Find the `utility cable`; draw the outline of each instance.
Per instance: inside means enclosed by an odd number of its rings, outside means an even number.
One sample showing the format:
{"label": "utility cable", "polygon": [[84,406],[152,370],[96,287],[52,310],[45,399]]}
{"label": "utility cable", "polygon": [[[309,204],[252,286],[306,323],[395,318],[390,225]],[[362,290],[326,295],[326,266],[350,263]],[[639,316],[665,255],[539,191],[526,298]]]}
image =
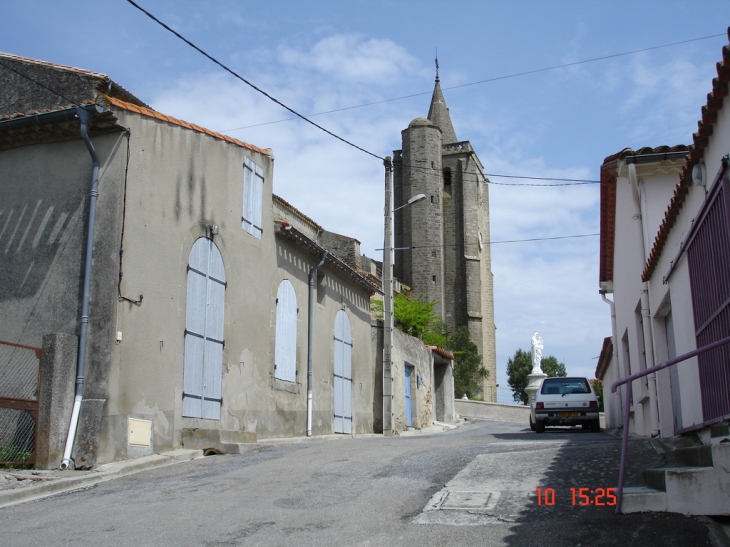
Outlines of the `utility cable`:
{"label": "utility cable", "polygon": [[64,99],[74,106],[79,106],[76,102],[70,99],[58,91],[51,88],[23,73],[0,61],[0,65],[37,85],[54,94]]}
{"label": "utility cable", "polygon": [[[584,64],[660,49],[713,38],[726,36],[722,33],[655,46],[614,54],[549,67],[516,73],[468,83],[454,86],[444,87],[441,89],[446,90],[455,89],[513,78]],[[308,115],[308,117],[318,116],[371,106],[426,95],[433,93],[431,90],[388,99],[325,111]],[[283,119],[224,130],[219,132],[224,133],[238,130],[291,121],[296,118]]]}
{"label": "utility cable", "polygon": [[384,160],[384,158],[350,142],[305,117],[250,82],[184,37],[137,4],[132,0],[126,1],[145,14],[154,21],[183,41],[191,47],[232,75],[244,83],[296,116],[324,132],[348,145],[380,160]]}
{"label": "utility cable", "polygon": [[[487,245],[511,243],[516,243],[538,241],[556,240],[577,238],[581,238],[599,236],[599,233],[592,233],[590,234],[582,234],[563,236],[509,240],[484,242],[482,245]],[[451,248],[461,246],[462,242],[458,244],[442,245],[430,245],[406,247],[394,247],[393,251],[406,250],[422,249],[443,248]],[[479,245],[479,242],[464,242],[463,245],[468,246]],[[377,251],[381,251],[385,250],[381,248],[373,250]]]}
{"label": "utility cable", "polygon": [[[540,180],[563,181],[581,184],[599,184],[600,180],[578,179],[558,178],[546,177],[522,176],[482,173],[486,177],[490,177],[488,176],[503,178],[525,179],[530,180]],[[490,181],[490,184],[516,185],[523,186],[528,184],[498,183]],[[536,185],[539,186],[564,186],[562,185]]]}
{"label": "utility cable", "polygon": [[[584,179],[577,179],[550,177],[543,177],[527,176],[481,173],[485,177],[494,177],[533,180],[564,181],[567,184],[542,184],[520,183],[506,183],[487,180],[486,182],[491,185],[518,186],[553,187],[594,184],[600,184],[600,180]],[[400,163],[401,167],[412,169],[419,169],[429,171],[440,171],[439,168],[406,164]]]}

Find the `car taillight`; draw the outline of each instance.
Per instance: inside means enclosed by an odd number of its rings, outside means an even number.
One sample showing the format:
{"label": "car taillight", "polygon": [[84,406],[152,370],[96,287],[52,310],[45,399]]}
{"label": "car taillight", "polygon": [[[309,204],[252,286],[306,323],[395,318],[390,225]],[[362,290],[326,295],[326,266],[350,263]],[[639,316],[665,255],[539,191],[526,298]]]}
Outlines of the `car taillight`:
{"label": "car taillight", "polygon": [[542,402],[537,402],[536,404],[536,408],[540,408],[540,409],[544,408],[544,403]]}
{"label": "car taillight", "polygon": [[597,401],[590,401],[589,407],[594,408],[598,407]]}

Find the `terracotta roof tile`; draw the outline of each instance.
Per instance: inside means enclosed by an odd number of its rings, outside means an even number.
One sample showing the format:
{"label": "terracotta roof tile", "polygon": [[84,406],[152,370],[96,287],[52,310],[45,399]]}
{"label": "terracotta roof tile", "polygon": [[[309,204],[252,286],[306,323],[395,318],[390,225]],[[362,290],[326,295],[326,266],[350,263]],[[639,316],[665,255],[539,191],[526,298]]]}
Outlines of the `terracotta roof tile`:
{"label": "terracotta roof tile", "polygon": [[266,155],[270,155],[269,151],[219,133],[210,130],[161,113],[154,110],[136,105],[111,97],[106,96],[108,103],[118,108],[136,113],[168,123],[198,132],[206,134],[214,138]]}
{"label": "terracotta roof tile", "polygon": [[33,64],[49,68],[72,72],[76,73],[101,79],[108,79],[108,76],[104,74],[96,72],[65,65],[58,64],[20,56],[7,53],[1,53],[1,57],[28,64]]}
{"label": "terracotta roof tile", "polygon": [[437,346],[432,346],[426,345],[425,347],[430,350],[445,358],[453,361],[455,360],[455,356],[451,353]]}
{"label": "terracotta roof tile", "polygon": [[617,153],[607,157],[601,167],[600,214],[600,238],[599,271],[599,282],[613,280],[615,229],[616,195],[617,168],[619,161],[631,156],[636,156],[687,151],[692,149],[685,145],[668,146],[664,145],[655,148],[643,147],[637,150],[627,148]]}
{"label": "terracotta roof tile", "polygon": [[[724,99],[728,94],[728,82],[730,82],[730,45],[725,45],[722,50],[723,60],[715,64],[718,76],[712,80],[713,91],[707,95],[707,104],[701,108],[701,118],[698,124],[698,131],[693,134],[694,144],[691,148],[690,154],[658,232],[642,275],[642,281],[648,281],[653,275],[669,234],[682,207],[692,181],[692,170],[704,155],[704,150],[708,144],[708,137],[713,134],[713,126],[717,121],[717,112],[723,107]],[[730,28],[728,28],[728,38],[730,42]]]}

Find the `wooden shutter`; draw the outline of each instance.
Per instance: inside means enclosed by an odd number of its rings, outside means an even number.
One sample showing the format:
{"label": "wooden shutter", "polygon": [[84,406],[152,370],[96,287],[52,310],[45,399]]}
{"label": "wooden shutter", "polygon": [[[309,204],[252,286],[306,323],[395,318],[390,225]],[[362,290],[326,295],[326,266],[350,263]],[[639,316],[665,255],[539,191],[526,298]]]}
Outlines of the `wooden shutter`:
{"label": "wooden shutter", "polygon": [[352,367],[351,363],[352,351],[352,343],[350,323],[345,311],[341,310],[336,314],[334,337],[334,397],[335,401],[334,428],[335,433],[341,433],[350,434],[352,430],[352,404],[351,399],[352,377]]}
{"label": "wooden shutter", "polygon": [[225,290],[225,273],[222,258],[218,249],[210,239],[200,238],[194,244],[189,256],[187,291],[185,344],[183,390],[183,416],[220,420],[223,337]]}
{"label": "wooden shutter", "polygon": [[289,280],[283,280],[279,286],[277,293],[276,316],[275,372],[275,377],[282,380],[292,382],[296,381],[296,348],[297,326],[297,307],[296,296],[293,286]]}
{"label": "wooden shutter", "polygon": [[244,158],[243,204],[242,223],[242,228],[247,232],[260,239],[262,235],[262,208],[263,186],[264,181],[262,168],[257,165],[248,158]]}

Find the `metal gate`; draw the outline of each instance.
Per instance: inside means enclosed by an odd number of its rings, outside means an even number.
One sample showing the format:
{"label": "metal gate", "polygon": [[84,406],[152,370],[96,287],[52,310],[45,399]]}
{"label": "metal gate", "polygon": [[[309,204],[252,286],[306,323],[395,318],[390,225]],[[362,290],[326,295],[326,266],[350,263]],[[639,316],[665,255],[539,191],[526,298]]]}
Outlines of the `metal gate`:
{"label": "metal gate", "polygon": [[36,428],[38,417],[38,392],[40,380],[40,363],[42,349],[0,341],[0,464],[35,464]]}
{"label": "metal gate", "polygon": [[[689,238],[688,255],[697,348],[703,347],[730,335],[730,180],[727,170],[711,191]],[[730,415],[730,346],[725,345],[701,354],[698,359],[704,421],[709,421]]]}

